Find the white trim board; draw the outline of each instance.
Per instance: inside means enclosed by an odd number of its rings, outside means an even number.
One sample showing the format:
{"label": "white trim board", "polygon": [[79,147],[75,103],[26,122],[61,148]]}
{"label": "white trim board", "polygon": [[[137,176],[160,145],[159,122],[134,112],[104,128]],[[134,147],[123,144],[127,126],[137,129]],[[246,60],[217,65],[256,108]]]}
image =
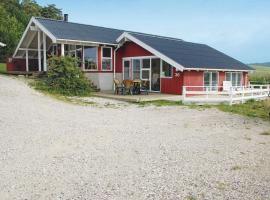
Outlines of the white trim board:
{"label": "white trim board", "polygon": [[129,40],[134,42],[145,49],[157,56],[161,59],[165,61],[179,70],[182,71],[185,69],[184,66],[181,65],[170,58],[166,56],[160,52],[156,50],[150,46],[141,41],[135,37],[131,35],[127,32],[125,32],[119,36],[116,41],[119,43],[119,42],[125,38],[129,39]]}
{"label": "white trim board", "polygon": [[0,46],[3,47],[7,46],[5,45],[7,44],[5,44],[1,42],[0,41]]}
{"label": "white trim board", "polygon": [[234,71],[245,72],[256,71],[254,70],[242,70],[228,69],[221,69],[215,68],[217,69],[203,68],[185,68],[184,70],[192,71],[190,70],[199,71],[221,71],[225,72],[230,71]]}
{"label": "white trim board", "polygon": [[41,24],[33,17],[32,17],[29,22],[19,42],[17,46],[15,51],[14,52],[13,57],[15,57],[25,37],[27,33],[30,29],[31,24],[33,23],[43,32],[52,40],[52,43],[55,43],[56,41],[56,37],[50,32]]}

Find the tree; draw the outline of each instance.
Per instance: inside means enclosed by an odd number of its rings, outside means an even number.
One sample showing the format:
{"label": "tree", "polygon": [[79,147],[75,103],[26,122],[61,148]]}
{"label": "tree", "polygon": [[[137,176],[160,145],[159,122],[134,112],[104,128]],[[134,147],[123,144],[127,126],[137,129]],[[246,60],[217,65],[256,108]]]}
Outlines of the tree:
{"label": "tree", "polygon": [[55,7],[57,6],[55,4],[51,4],[47,6],[46,6],[41,9],[41,13],[42,17],[54,19],[58,19],[61,20],[62,18],[62,10]]}
{"label": "tree", "polygon": [[6,58],[12,55],[18,43],[21,36],[29,21],[32,16],[49,18],[56,19],[62,19],[62,13],[61,9],[56,8],[55,4],[45,6],[43,7],[38,4],[35,0],[0,0],[0,41],[8,45],[4,48],[0,48],[0,62],[5,62]]}

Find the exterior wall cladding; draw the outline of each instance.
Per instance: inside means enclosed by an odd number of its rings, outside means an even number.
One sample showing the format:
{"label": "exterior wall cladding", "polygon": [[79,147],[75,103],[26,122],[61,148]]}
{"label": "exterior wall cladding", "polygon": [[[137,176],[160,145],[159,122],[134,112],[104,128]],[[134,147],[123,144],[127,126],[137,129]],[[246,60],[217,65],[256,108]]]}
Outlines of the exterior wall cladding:
{"label": "exterior wall cladding", "polygon": [[[161,93],[176,94],[182,94],[182,86],[204,86],[204,71],[200,71],[194,70],[180,72],[173,68],[173,78],[161,78]],[[153,54],[136,44],[132,42],[126,42],[116,53],[116,64],[115,68],[116,70],[116,74],[122,74],[123,65],[122,59],[125,57],[134,57],[153,56]],[[101,76],[102,74],[107,75],[111,74],[110,81],[108,82],[113,82],[113,71],[102,71],[101,56],[101,47],[98,48],[98,70],[94,71],[89,71],[85,72],[88,78],[91,74],[97,76]],[[7,62],[8,70],[11,71],[25,71],[25,59],[13,59],[12,62]],[[30,71],[37,71],[37,60],[29,60],[29,67]],[[223,82],[225,79],[225,71],[219,71],[219,86],[222,86]],[[248,83],[248,73],[243,71],[243,82],[242,84],[246,86]],[[114,47],[112,50],[112,61],[114,64]],[[112,86],[108,87],[112,89]]]}
{"label": "exterior wall cladding", "polygon": [[[200,71],[194,70],[186,71],[186,70],[182,72],[176,70],[176,68],[173,68],[173,77],[171,78],[161,78],[161,93],[176,94],[182,94],[182,86],[203,86],[204,84],[204,71]],[[127,42],[117,51],[116,56],[116,73],[122,73],[123,66],[122,65],[122,59],[125,57],[151,56],[153,56],[153,54],[152,54],[138,45],[132,42]],[[219,71],[219,86],[223,86],[223,81],[225,81],[225,72],[223,71]],[[243,72],[243,85],[247,85],[248,83],[248,74],[247,72]]]}

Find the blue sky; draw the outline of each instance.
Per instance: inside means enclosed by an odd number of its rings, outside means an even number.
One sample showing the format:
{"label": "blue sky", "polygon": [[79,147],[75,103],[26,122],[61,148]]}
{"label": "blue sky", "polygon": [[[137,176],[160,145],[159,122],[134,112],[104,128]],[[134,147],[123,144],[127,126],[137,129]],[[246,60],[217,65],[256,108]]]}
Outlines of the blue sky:
{"label": "blue sky", "polygon": [[203,43],[207,44],[229,55],[246,63],[270,61],[270,0],[187,0],[116,0],[37,0],[37,2],[43,5],[50,4],[56,4],[63,12],[69,14],[69,21],[122,29],[162,35],[180,38],[187,41]]}

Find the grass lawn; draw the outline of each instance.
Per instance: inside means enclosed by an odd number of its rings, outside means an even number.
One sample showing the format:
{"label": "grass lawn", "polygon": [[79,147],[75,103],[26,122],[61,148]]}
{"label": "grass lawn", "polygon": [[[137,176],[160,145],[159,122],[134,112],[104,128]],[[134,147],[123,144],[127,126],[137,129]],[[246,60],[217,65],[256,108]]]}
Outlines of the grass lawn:
{"label": "grass lawn", "polygon": [[268,99],[269,100],[260,101],[256,101],[250,100],[243,104],[236,104],[231,106],[229,105],[222,104],[215,106],[220,110],[225,112],[229,112],[243,115],[251,117],[258,117],[266,120],[270,120],[270,100]]}
{"label": "grass lawn", "polygon": [[270,67],[256,65],[252,65],[250,66],[256,69],[256,71],[255,72],[249,75],[249,80],[252,82],[250,83],[259,84],[263,84],[270,83]]}
{"label": "grass lawn", "polygon": [[6,64],[4,63],[0,63],[0,74],[2,72],[6,72],[7,68],[6,70]]}

